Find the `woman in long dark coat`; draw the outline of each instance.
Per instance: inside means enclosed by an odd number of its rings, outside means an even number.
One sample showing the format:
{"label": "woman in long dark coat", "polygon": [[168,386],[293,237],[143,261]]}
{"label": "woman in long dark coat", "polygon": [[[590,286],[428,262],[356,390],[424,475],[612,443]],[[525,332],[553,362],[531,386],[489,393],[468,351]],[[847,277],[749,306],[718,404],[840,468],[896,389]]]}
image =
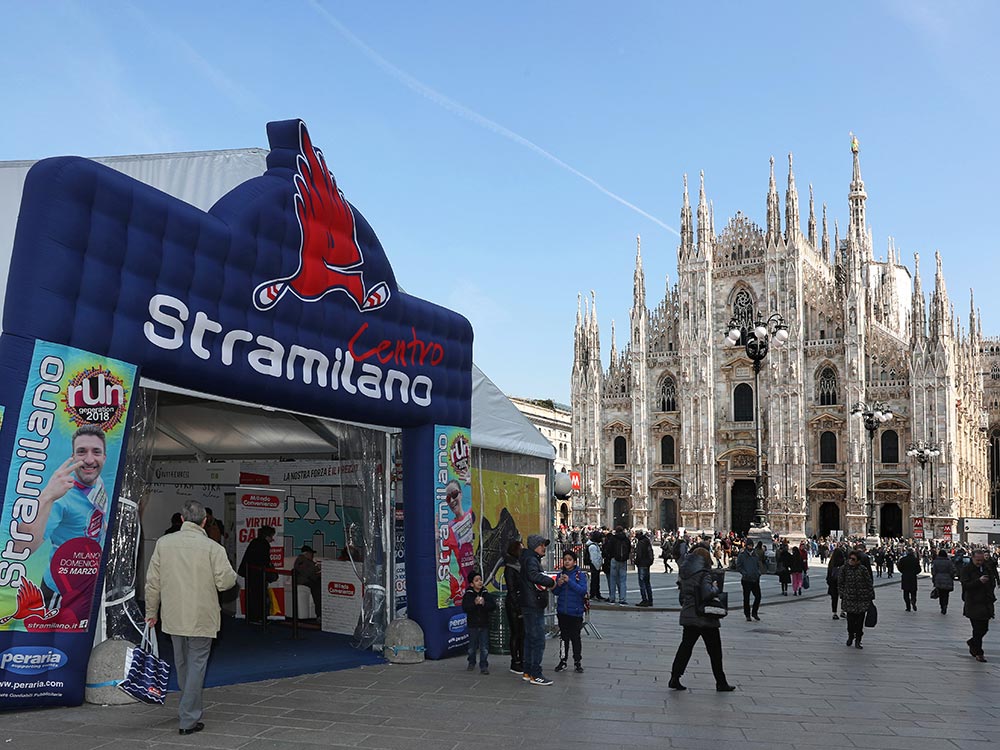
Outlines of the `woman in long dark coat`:
{"label": "woman in long dark coat", "polygon": [[902,592],[907,611],[917,611],[918,576],[920,571],[920,564],[912,549],[907,549],[903,556],[897,561],[896,566],[900,573]]}
{"label": "woman in long dark coat", "polygon": [[859,649],[863,648],[861,643],[864,629],[865,616],[875,597],[872,575],[870,569],[861,564],[859,553],[852,549],[848,554],[847,562],[839,571],[838,586],[842,607],[847,614],[848,639],[847,646],[853,645]]}
{"label": "woman in long dark coat", "polygon": [[788,587],[791,582],[791,567],[793,558],[788,549],[787,543],[783,543],[778,552],[776,558],[776,567],[779,581],[781,585],[783,597],[788,595]]}
{"label": "woman in long dark coat", "polygon": [[931,570],[933,586],[936,591],[941,613],[946,615],[950,594],[954,589],[954,567],[948,556],[947,551],[941,548],[931,565]]}
{"label": "woman in long dark coat", "polygon": [[838,580],[840,569],[846,562],[844,550],[839,546],[834,549],[829,561],[827,575],[828,591],[831,601],[831,606],[833,615],[832,619],[839,619],[838,612],[844,610],[838,610],[839,592],[839,587]]}

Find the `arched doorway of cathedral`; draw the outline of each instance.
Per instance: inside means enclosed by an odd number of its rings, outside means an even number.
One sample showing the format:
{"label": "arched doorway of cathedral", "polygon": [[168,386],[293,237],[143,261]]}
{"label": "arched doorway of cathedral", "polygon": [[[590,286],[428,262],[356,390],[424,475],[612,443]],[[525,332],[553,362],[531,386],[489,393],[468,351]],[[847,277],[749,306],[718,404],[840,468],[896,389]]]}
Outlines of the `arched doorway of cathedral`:
{"label": "arched doorway of cathedral", "polygon": [[829,536],[832,531],[842,529],[840,518],[840,510],[837,504],[833,502],[824,502],[820,505],[819,512],[819,536]]}
{"label": "arched doorway of cathedral", "polygon": [[895,538],[901,538],[903,535],[903,516],[901,507],[896,503],[886,503],[881,506],[879,532],[882,537]]}
{"label": "arched doorway of cathedral", "polygon": [[731,520],[730,529],[739,534],[744,534],[748,532],[754,519],[756,507],[756,489],[754,480],[738,479],[733,482],[731,493],[731,511],[730,516]]}
{"label": "arched doorway of cathedral", "polygon": [[565,526],[569,526],[569,520],[570,512],[569,507],[567,503],[561,503],[559,510],[559,521],[560,525]]}
{"label": "arched doorway of cathedral", "polygon": [[616,498],[614,502],[613,511],[614,515],[613,526],[616,527],[620,525],[624,528],[631,528],[632,524],[632,519],[630,501],[626,498]]}
{"label": "arched doorway of cathedral", "polygon": [[677,512],[676,501],[670,498],[660,500],[659,528],[666,531],[673,531],[677,529]]}

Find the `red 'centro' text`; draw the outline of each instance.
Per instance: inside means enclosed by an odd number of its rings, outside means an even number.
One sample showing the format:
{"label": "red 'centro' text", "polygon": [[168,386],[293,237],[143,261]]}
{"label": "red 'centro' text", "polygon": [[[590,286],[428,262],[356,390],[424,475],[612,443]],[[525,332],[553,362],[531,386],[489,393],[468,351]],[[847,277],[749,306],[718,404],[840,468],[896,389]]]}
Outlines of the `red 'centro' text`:
{"label": "red 'centro' text", "polygon": [[417,336],[415,329],[411,327],[411,340],[399,339],[393,342],[385,338],[366,351],[358,351],[359,341],[369,325],[366,321],[361,326],[348,343],[348,350],[353,358],[359,362],[363,361],[373,356],[382,364],[393,362],[401,366],[429,364],[434,367],[442,361],[444,354],[444,350],[441,344],[431,341],[425,342]]}

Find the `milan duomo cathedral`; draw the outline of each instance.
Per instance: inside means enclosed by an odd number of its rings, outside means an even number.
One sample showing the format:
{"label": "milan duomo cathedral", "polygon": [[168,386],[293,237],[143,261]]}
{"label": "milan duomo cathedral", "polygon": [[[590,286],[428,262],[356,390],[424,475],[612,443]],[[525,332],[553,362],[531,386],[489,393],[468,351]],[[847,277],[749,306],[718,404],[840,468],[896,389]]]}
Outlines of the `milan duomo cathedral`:
{"label": "milan duomo cathedral", "polygon": [[[849,219],[843,238],[835,222],[832,245],[824,204],[819,232],[811,187],[805,233],[801,229],[799,200],[790,155],[783,226],[772,161],[764,229],[739,211],[718,235],[702,177],[694,220],[685,176],[678,258],[678,280],[652,310],[647,305],[641,250],[637,246],[627,344],[619,350],[612,323],[610,365],[602,365],[595,297],[578,306],[572,379],[572,464],[581,474],[581,490],[573,505],[573,523],[621,524],[628,526],[748,531],[755,507],[756,448],[753,364],[742,345],[732,345],[724,338],[732,319],[747,327],[778,312],[788,327],[787,344],[772,348],[760,366],[759,393],[765,504],[771,529],[784,535],[864,534],[870,522],[883,537],[911,537],[916,523],[928,537],[947,538],[961,518],[994,516],[996,462],[1000,447],[1000,339],[983,339],[979,315],[972,300],[966,324],[957,316],[946,289],[940,254],[934,254],[933,286],[928,300],[921,283],[919,255],[915,255],[913,278],[890,239],[885,260],[874,258],[857,142],[852,137],[853,173],[848,195]],[[871,435],[852,407],[860,402],[889,404],[894,417]],[[907,450],[921,445],[941,451],[922,465]],[[874,492],[869,496],[870,452],[874,452]]]}

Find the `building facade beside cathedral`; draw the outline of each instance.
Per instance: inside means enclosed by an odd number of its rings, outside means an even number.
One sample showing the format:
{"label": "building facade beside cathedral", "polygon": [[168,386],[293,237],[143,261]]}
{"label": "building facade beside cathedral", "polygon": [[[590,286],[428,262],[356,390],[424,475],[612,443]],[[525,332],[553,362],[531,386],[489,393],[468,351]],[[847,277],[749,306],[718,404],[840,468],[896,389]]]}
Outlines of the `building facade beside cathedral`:
{"label": "building facade beside cathedral", "polygon": [[[572,377],[572,465],[582,476],[583,512],[574,522],[747,531],[755,508],[754,370],[744,348],[725,341],[729,320],[747,326],[778,312],[788,327],[788,342],[766,355],[759,376],[764,486],[769,524],[783,535],[865,534],[868,519],[869,449],[874,451],[875,480],[871,515],[881,536],[912,536],[914,519],[921,518],[927,537],[956,533],[958,518],[993,516],[997,483],[988,458],[991,441],[1000,449],[1000,352],[1000,339],[984,339],[974,303],[965,324],[956,314],[945,287],[940,254],[935,255],[933,290],[925,298],[917,255],[913,279],[890,240],[886,260],[875,260],[856,139],[852,139],[853,172],[848,194],[849,221],[843,238],[836,225],[831,243],[824,204],[819,232],[811,187],[806,228],[802,230],[791,156],[782,218],[772,159],[764,229],[739,211],[718,235],[702,178],[694,217],[684,179],[677,282],[653,308],[648,307],[640,247],[637,242],[633,301],[625,346],[619,349],[612,324],[610,365],[603,368],[594,296],[578,307]],[[862,419],[850,412],[857,402],[890,404],[894,418],[880,427],[871,446]],[[906,454],[911,443],[938,444],[941,454],[923,466]]]}

